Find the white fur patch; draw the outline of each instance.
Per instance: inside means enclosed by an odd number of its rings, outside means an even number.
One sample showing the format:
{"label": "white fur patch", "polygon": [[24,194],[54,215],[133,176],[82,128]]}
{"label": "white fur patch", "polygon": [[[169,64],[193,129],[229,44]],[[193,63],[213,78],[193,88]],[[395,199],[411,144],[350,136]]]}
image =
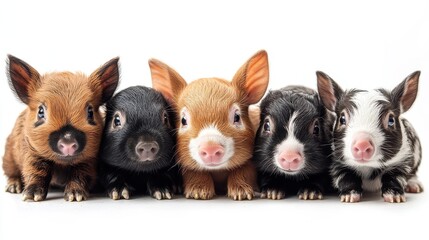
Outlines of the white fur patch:
{"label": "white fur patch", "polygon": [[[377,168],[381,166],[380,161],[383,157],[380,150],[380,146],[384,143],[385,137],[379,126],[379,118],[381,109],[377,104],[378,101],[387,101],[387,99],[380,93],[376,91],[371,91],[367,92],[358,92],[351,100],[356,104],[356,108],[350,114],[349,120],[346,127],[345,136],[343,140],[345,145],[343,152],[347,165],[358,168],[364,166]],[[371,160],[364,163],[359,163],[355,161],[351,151],[354,138],[356,134],[361,132],[365,132],[370,136],[374,146],[374,154]]]}
{"label": "white fur patch", "polygon": [[[189,147],[190,153],[192,157],[202,168],[209,169],[223,169],[227,167],[229,159],[234,155],[234,141],[231,137],[227,137],[222,134],[215,126],[211,126],[200,130],[200,131],[197,137],[190,140]],[[224,149],[224,155],[222,159],[220,164],[216,166],[207,166],[201,158],[199,154],[199,146],[204,142],[213,142],[221,145]]]}
{"label": "white fur patch", "polygon": [[279,144],[276,146],[273,160],[275,165],[280,169],[283,169],[280,165],[277,160],[282,152],[286,151],[286,150],[299,152],[303,159],[304,164],[302,164],[300,168],[296,171],[292,172],[284,171],[281,172],[288,174],[293,175],[298,173],[300,169],[301,169],[305,166],[304,145],[303,143],[302,143],[296,138],[294,133],[295,129],[295,120],[298,114],[294,112],[287,125],[286,128],[288,132],[288,137]]}
{"label": "white fur patch", "polygon": [[[400,149],[396,155],[385,163],[386,166],[392,166],[397,165],[413,154],[411,151],[410,144],[407,137],[405,126],[404,126],[402,121],[399,121],[400,126],[401,124],[402,136],[402,144]],[[412,169],[407,170],[408,171]]]}

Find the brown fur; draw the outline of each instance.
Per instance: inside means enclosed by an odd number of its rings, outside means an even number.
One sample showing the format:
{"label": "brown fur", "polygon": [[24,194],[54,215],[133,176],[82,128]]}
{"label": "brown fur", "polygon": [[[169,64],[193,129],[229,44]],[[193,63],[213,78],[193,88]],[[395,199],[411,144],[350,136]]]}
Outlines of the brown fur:
{"label": "brown fur", "polygon": [[[185,80],[174,70],[160,61],[154,59],[149,61],[152,75],[153,87],[162,93],[175,107],[178,114],[185,105],[191,118],[192,126],[184,132],[178,131],[178,141],[177,145],[178,153],[177,160],[181,167],[184,180],[184,193],[187,198],[204,199],[211,199],[215,194],[215,189],[227,188],[227,195],[234,200],[252,199],[256,180],[255,170],[250,161],[253,152],[254,128],[249,116],[249,105],[256,103],[261,99],[265,92],[268,84],[268,58],[265,51],[261,51],[248,60],[238,71],[231,82],[217,78],[205,78],[194,81],[187,85]],[[234,154],[229,160],[225,169],[217,170],[208,170],[201,167],[191,156],[189,146],[191,139],[196,138],[201,130],[212,124],[216,125],[217,130],[225,136],[234,139]],[[241,118],[244,128],[239,130],[230,124],[228,118],[228,113],[234,103],[240,107]],[[176,125],[180,127],[180,117]],[[219,187],[224,181],[226,186]]]}
{"label": "brown fur", "polygon": [[[9,74],[11,86],[21,100],[27,104],[27,108],[21,113],[7,141],[3,163],[4,174],[8,177],[8,184],[6,191],[18,193],[24,190],[23,198],[37,201],[45,199],[49,185],[55,185],[65,187],[64,199],[71,201],[75,200],[79,201],[87,198],[90,187],[94,184],[96,177],[96,163],[103,125],[103,120],[98,109],[104,102],[110,98],[116,88],[119,79],[118,66],[118,58],[112,60],[101,67],[88,77],[81,73],[59,72],[49,73],[42,76],[38,74],[36,70],[24,62],[12,56],[9,56]],[[52,150],[48,142],[49,135],[68,124],[84,132],[86,139],[86,144],[82,152],[70,161],[66,161],[60,158],[58,154]],[[46,106],[46,122],[36,127],[38,109],[41,103]],[[94,108],[94,124],[89,124],[87,118],[87,108],[89,104]]]}

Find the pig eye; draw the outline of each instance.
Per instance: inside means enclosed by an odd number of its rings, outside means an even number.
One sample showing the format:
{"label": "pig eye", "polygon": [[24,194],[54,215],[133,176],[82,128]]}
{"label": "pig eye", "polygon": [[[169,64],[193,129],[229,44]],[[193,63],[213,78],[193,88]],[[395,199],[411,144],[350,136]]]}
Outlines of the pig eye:
{"label": "pig eye", "polygon": [[162,117],[163,124],[169,127],[170,123],[169,125],[169,120],[168,115],[166,111],[164,111]]}
{"label": "pig eye", "polygon": [[181,112],[181,116],[182,116],[180,121],[181,125],[181,128],[185,130],[186,129],[187,129],[190,123],[190,116],[186,108],[183,108]]}
{"label": "pig eye", "polygon": [[346,125],[347,121],[346,122],[346,117],[344,112],[342,112],[339,119],[341,125]]}
{"label": "pig eye", "polygon": [[187,126],[188,125],[187,121],[186,116],[183,116],[181,120],[182,127],[183,126]]}
{"label": "pig eye", "polygon": [[87,119],[90,124],[95,125],[94,118],[94,111],[92,106],[90,104],[87,108]]}
{"label": "pig eye", "polygon": [[120,116],[118,115],[120,114],[115,114],[113,121],[113,124],[115,128],[118,127],[120,127],[122,125]]}
{"label": "pig eye", "polygon": [[389,127],[393,127],[395,124],[395,119],[393,115],[391,113],[388,118],[388,125]]}
{"label": "pig eye", "polygon": [[313,132],[314,135],[319,135],[320,129],[318,120],[317,119],[314,123]]}
{"label": "pig eye", "polygon": [[234,124],[239,124],[241,119],[240,113],[239,112],[235,112],[234,115]]}
{"label": "pig eye", "polygon": [[264,132],[268,132],[267,133],[271,132],[271,129],[270,122],[267,118],[264,123],[263,128]]}
{"label": "pig eye", "polygon": [[45,119],[45,109],[42,104],[40,107],[39,105],[37,116],[39,121],[40,120]]}

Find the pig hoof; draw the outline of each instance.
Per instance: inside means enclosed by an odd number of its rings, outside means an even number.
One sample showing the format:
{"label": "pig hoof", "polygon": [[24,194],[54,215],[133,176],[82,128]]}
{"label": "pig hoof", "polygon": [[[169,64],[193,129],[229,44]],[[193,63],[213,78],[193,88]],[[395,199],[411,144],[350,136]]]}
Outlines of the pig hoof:
{"label": "pig hoof", "polygon": [[406,199],[404,194],[401,194],[396,191],[390,190],[387,191],[383,193],[383,197],[385,202],[393,203],[397,203],[406,202]]}
{"label": "pig hoof", "polygon": [[298,193],[298,198],[302,200],[319,200],[323,198],[323,194],[318,190],[303,189],[299,189],[301,190]]}
{"label": "pig hoof", "polygon": [[22,191],[22,183],[20,179],[9,179],[5,191],[11,193],[21,193]]}
{"label": "pig hoof", "polygon": [[47,190],[48,189],[34,185],[29,185],[23,192],[23,193],[22,197],[23,201],[31,200],[36,202],[38,201],[46,200]]}
{"label": "pig hoof", "polygon": [[172,199],[172,193],[167,189],[163,189],[165,190],[158,190],[152,191],[153,193],[152,192],[152,197],[158,200],[167,199]]}
{"label": "pig hoof", "polygon": [[346,194],[341,194],[340,198],[341,202],[345,202],[350,203],[359,202],[361,199],[361,193],[356,192],[356,191],[353,190]]}
{"label": "pig hoof", "polygon": [[415,178],[410,178],[412,179],[408,180],[405,190],[408,193],[419,193],[423,192],[423,186],[419,180]]}
{"label": "pig hoof", "polygon": [[260,197],[274,200],[279,200],[284,198],[285,196],[285,192],[280,190],[272,189],[268,189],[266,190],[262,190],[261,195]]}
{"label": "pig hoof", "polygon": [[253,187],[247,186],[243,187],[237,187],[228,189],[228,197],[234,200],[239,200],[237,201],[246,200],[252,200],[254,195],[254,192],[252,188]]}
{"label": "pig hoof", "polygon": [[186,189],[185,187],[185,191],[184,193],[186,198],[190,199],[190,198],[199,200],[197,199],[205,200],[213,198],[213,197],[215,194],[215,193],[214,189],[203,187],[199,188],[197,187],[193,187],[195,188]]}
{"label": "pig hoof", "polygon": [[126,199],[127,201],[130,197],[130,193],[127,187],[123,187],[122,189],[121,187],[119,191],[118,188],[114,188],[109,191],[108,192],[109,197],[114,200]]}
{"label": "pig hoof", "polygon": [[64,193],[64,199],[67,201],[71,202],[75,201],[79,202],[87,199],[88,195],[88,192],[84,190],[80,189],[67,189],[67,187]]}

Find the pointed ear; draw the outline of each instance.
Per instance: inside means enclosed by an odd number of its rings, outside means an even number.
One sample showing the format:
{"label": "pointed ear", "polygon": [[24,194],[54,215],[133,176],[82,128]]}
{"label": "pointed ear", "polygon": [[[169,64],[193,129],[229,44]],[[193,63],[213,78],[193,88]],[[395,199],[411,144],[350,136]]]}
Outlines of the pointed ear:
{"label": "pointed ear", "polygon": [[90,76],[91,85],[93,86],[94,91],[98,91],[100,87],[102,94],[101,99],[103,103],[107,101],[111,98],[115,91],[118,85],[120,76],[119,73],[119,57],[116,57],[107,62],[92,73]]}
{"label": "pointed ear", "polygon": [[319,96],[321,99],[324,105],[327,109],[331,111],[335,111],[335,108],[338,101],[341,97],[343,93],[343,91],[335,81],[326,74],[320,71],[316,71],[317,79],[317,83]]}
{"label": "pointed ear", "polygon": [[408,111],[409,109],[413,104],[416,98],[418,90],[418,85],[419,81],[420,71],[416,71],[406,77],[406,79],[393,89],[391,93],[394,101],[399,103],[401,108],[401,113]]}
{"label": "pointed ear", "polygon": [[156,59],[150,59],[148,63],[150,67],[152,80],[152,87],[156,90],[160,92],[169,103],[173,103],[177,100],[176,98],[187,85],[186,81],[173,69],[166,64]]}
{"label": "pointed ear", "polygon": [[232,84],[242,93],[247,104],[254,104],[258,102],[264,95],[267,89],[269,81],[269,68],[267,52],[263,50],[261,50],[251,57],[237,72],[233,78]]}
{"label": "pointed ear", "polygon": [[7,74],[10,86],[17,96],[23,103],[28,104],[31,93],[35,92],[41,84],[40,75],[35,69],[28,64],[22,60],[11,55],[8,55],[6,62],[7,70]]}

